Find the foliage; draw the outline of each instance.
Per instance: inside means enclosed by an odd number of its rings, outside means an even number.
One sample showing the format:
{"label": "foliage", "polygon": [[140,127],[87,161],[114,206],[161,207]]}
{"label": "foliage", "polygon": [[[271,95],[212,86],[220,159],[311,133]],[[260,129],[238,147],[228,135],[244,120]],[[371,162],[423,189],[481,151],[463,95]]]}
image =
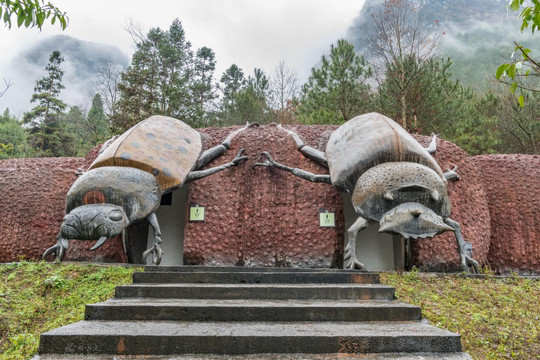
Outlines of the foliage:
{"label": "foliage", "polygon": [[381,283],[395,287],[398,300],[422,307],[422,314],[431,324],[460,334],[464,350],[475,359],[521,359],[525,360],[540,359],[540,310],[538,300],[540,296],[540,281],[536,279],[526,279],[515,276],[508,278],[498,279],[488,275],[484,278],[473,278],[454,275],[434,276],[430,274],[423,275],[416,272],[409,273],[395,273],[381,274]]}
{"label": "foliage", "polygon": [[[514,41],[515,47],[511,62],[500,65],[497,69],[495,75],[497,79],[509,79],[510,90],[513,94],[518,89],[540,92],[540,83],[537,78],[540,77],[540,60],[535,58],[531,53],[531,49],[523,46]],[[533,33],[540,28],[540,0],[532,0],[524,5],[524,0],[510,0],[509,5],[510,9],[514,11],[518,11],[522,8],[519,16],[522,22],[521,27],[521,32],[530,28],[531,32]],[[523,108],[525,101],[525,96],[522,90],[518,98],[519,105]],[[532,83],[527,81],[534,77]],[[516,60],[514,57],[516,53],[518,54]]]}
{"label": "foliage", "polygon": [[518,100],[511,94],[495,88],[492,92],[485,95],[491,99],[491,106],[495,115],[496,125],[500,134],[500,143],[497,147],[498,152],[505,153],[515,153],[540,154],[540,92],[535,92],[523,91],[522,94],[527,102],[527,106],[522,107]]}
{"label": "foliage", "polygon": [[14,360],[30,358],[37,352],[40,334],[58,327],[84,319],[83,318],[85,304],[103,301],[113,296],[115,286],[130,283],[132,273],[136,268],[128,268],[108,266],[66,264],[23,261],[19,263],[0,264],[1,283],[0,283],[0,360]]}
{"label": "foliage", "polygon": [[[449,69],[451,65],[450,59],[435,59],[431,58],[421,62],[416,56],[411,55],[388,64],[385,74],[385,79],[378,88],[378,107],[381,112],[394,119],[402,119],[401,124],[411,132],[428,134],[454,120],[463,102],[459,101],[465,90],[457,81],[452,80],[452,75]],[[404,73],[406,80],[401,80]],[[407,106],[402,106],[404,101]]]}
{"label": "foliage", "polygon": [[45,3],[45,0],[0,0],[0,18],[10,29],[12,24],[12,16],[15,15],[17,22],[17,27],[25,26],[26,28],[31,27],[37,27],[40,31],[46,19],[51,18],[51,24],[54,25],[57,20],[64,31],[68,24],[68,18],[66,14],[56,7],[50,2]]}
{"label": "foliage", "polygon": [[329,56],[323,55],[321,59],[321,67],[311,69],[311,75],[306,83],[302,88],[302,95],[297,109],[300,121],[307,124],[340,124],[368,110],[370,92],[367,80],[372,74],[371,69],[362,57],[357,55],[354,51],[354,46],[341,38],[335,45],[332,43]]}
{"label": "foliage", "polygon": [[28,125],[28,141],[34,149],[37,156],[74,156],[76,153],[74,136],[66,131],[66,126],[63,116],[63,112],[67,105],[59,99],[59,95],[64,86],[62,83],[63,72],[60,67],[61,64],[64,60],[59,51],[53,51],[50,56],[46,69],[48,75],[37,81],[31,101],[39,103],[30,111],[24,114],[23,118],[23,122]]}
{"label": "foliage", "polygon": [[94,147],[110,138],[111,136],[109,119],[105,113],[102,99],[100,94],[96,94],[93,98],[91,107],[86,115],[78,106],[73,106],[64,117],[67,130],[73,136],[76,143],[76,156],[84,156]]}
{"label": "foliage", "polygon": [[440,36],[434,28],[423,26],[423,13],[413,2],[406,0],[386,0],[383,5],[383,9],[372,16],[372,25],[369,35],[369,48],[373,57],[372,61],[375,65],[378,83],[392,82],[396,100],[395,104],[399,109],[398,114],[394,118],[405,130],[410,130],[411,124],[415,123],[416,119],[411,119],[410,114],[414,111],[415,103],[423,102],[423,97],[418,98],[415,93],[417,82],[421,79],[425,82],[428,78],[424,73],[430,66],[429,61],[433,58]]}
{"label": "foliage", "polygon": [[6,109],[2,115],[0,115],[0,159],[15,158],[22,158],[27,156],[30,151],[29,146],[26,140],[26,134],[18,119],[17,119],[10,114],[9,109]]}
{"label": "foliage", "polygon": [[118,132],[124,131],[153,114],[169,116],[179,119],[195,127],[202,125],[207,121],[207,116],[215,96],[210,85],[215,65],[215,55],[211,49],[203,47],[194,55],[190,42],[186,40],[185,32],[180,21],[176,18],[166,32],[158,28],[152,28],[145,36],[137,30],[131,30],[136,43],[136,50],[132,58],[132,63],[121,75],[121,79],[118,85],[119,96],[112,119],[114,128]]}
{"label": "foliage", "polygon": [[269,96],[269,79],[261,69],[255,68],[254,73],[245,80],[243,72],[237,65],[233,64],[224,73],[221,79],[223,96],[221,104],[221,112],[218,117],[218,121],[221,126],[227,125],[244,124],[248,122],[256,122],[262,124],[270,122],[272,114],[267,103]]}
{"label": "foliage", "polygon": [[200,127],[210,126],[214,120],[214,112],[212,107],[218,96],[212,82],[216,64],[215,54],[211,48],[203,47],[198,49],[194,61],[194,80],[191,86],[191,91],[193,95],[194,107],[195,114],[192,118],[195,126]]}

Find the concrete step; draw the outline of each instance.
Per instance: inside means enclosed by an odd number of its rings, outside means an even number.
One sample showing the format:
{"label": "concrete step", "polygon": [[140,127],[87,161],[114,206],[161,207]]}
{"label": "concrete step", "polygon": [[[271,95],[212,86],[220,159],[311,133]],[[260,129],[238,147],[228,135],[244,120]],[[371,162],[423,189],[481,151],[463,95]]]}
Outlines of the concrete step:
{"label": "concrete step", "polygon": [[444,353],[461,352],[461,344],[459,335],[419,322],[372,322],[362,323],[340,322],[185,322],[160,321],[82,321],[41,334],[39,354],[92,354],[147,355],[196,354],[229,354],[233,355],[271,353],[347,354],[352,353],[408,353],[437,352]]}
{"label": "concrete step", "polygon": [[146,284],[138,283],[129,285],[116,286],[115,298],[167,298],[190,299],[262,299],[285,300],[289,299],[312,300],[318,299],[337,300],[393,300],[395,288],[376,284],[262,284]]}
{"label": "concrete step", "polygon": [[311,272],[285,271],[237,271],[231,272],[207,271],[206,270],[185,272],[177,271],[154,271],[136,272],[133,275],[133,283],[140,283],[232,283],[259,284],[282,283],[298,284],[305,283],[345,283],[368,284],[379,284],[379,275],[375,273],[340,271]]}
{"label": "concrete step", "polygon": [[373,354],[363,354],[359,355],[347,354],[292,354],[263,354],[225,355],[197,354],[175,355],[117,355],[107,354],[77,355],[45,354],[36,356],[31,360],[345,360],[444,360],[473,360],[467,353],[415,353],[411,354],[399,353]]}
{"label": "concrete step", "polygon": [[190,265],[186,266],[164,265],[154,266],[156,265],[149,265],[144,267],[145,272],[216,272],[220,273],[241,272],[289,272],[302,273],[300,272],[309,273],[339,273],[346,272],[344,273],[370,274],[366,271],[362,270],[346,270],[338,268],[302,268],[280,267],[254,267],[232,266],[227,267]]}
{"label": "concrete step", "polygon": [[289,321],[335,321],[347,322],[370,321],[421,321],[421,307],[395,301],[348,301],[336,300],[332,301],[272,300],[247,300],[243,299],[229,300],[201,299],[197,300],[187,299],[168,299],[134,298],[132,299],[113,299],[105,302],[86,305],[85,320],[128,320],[147,321],[151,320],[162,321],[234,321],[247,322],[266,321],[270,322]]}

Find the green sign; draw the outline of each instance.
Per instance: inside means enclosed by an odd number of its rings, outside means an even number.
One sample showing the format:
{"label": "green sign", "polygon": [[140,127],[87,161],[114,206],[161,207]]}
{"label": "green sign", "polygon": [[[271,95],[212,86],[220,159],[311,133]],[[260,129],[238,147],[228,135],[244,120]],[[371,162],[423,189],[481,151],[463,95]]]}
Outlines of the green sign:
{"label": "green sign", "polygon": [[204,222],[205,218],[205,206],[195,203],[191,203],[190,206],[190,210],[189,221],[194,222]]}
{"label": "green sign", "polygon": [[320,207],[319,212],[319,219],[320,227],[335,227],[335,213]]}

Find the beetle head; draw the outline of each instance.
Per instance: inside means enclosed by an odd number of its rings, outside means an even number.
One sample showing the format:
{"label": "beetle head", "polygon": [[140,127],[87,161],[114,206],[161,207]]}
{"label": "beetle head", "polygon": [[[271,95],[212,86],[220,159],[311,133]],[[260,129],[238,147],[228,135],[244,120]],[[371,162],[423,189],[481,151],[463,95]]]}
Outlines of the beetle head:
{"label": "beetle head", "polygon": [[400,205],[383,214],[379,222],[380,224],[379,232],[384,232],[397,234],[407,238],[421,238],[432,237],[437,234],[454,229],[444,223],[443,218],[424,205],[413,202],[407,202]]}
{"label": "beetle head", "polygon": [[94,240],[99,240],[91,250],[98,249],[107,239],[119,234],[129,225],[129,221],[122,207],[110,204],[90,204],[77,207],[64,217],[60,232],[61,237],[67,239]]}

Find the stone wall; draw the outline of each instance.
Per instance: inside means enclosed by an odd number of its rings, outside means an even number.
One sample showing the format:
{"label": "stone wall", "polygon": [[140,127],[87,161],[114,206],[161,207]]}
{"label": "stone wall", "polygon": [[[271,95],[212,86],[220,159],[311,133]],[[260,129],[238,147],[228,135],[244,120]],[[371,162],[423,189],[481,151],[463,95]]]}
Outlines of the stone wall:
{"label": "stone wall", "polygon": [[[249,128],[234,138],[230,151],[205,167],[210,167],[230,161],[242,147],[250,158],[239,166],[189,184],[188,203],[195,202],[206,206],[206,219],[204,223],[186,221],[184,236],[184,255],[186,264],[267,266],[327,267],[341,266],[342,262],[344,224],[341,194],[328,184],[314,184],[279,170],[263,167],[253,168],[253,163],[265,161],[260,152],[268,151],[276,161],[316,173],[327,173],[326,169],[303,156],[296,148],[294,141],[287,133],[272,125]],[[334,128],[322,126],[302,126],[296,128],[306,143],[323,149],[329,134]],[[203,134],[203,143],[206,148],[220,143],[235,128],[213,128],[200,130]],[[336,228],[322,228],[318,226],[319,207],[336,212]]]}
{"label": "stone wall", "polygon": [[[0,161],[0,174],[2,194],[0,198],[0,262],[7,262],[16,261],[21,258],[30,259],[40,259],[45,250],[56,243],[56,238],[64,215],[65,197],[71,185],[75,180],[77,169],[85,166],[85,158],[36,158],[32,159],[12,159]],[[102,248],[94,252],[88,251],[92,244],[82,241],[70,241],[70,247],[64,260],[82,260],[125,262],[121,239],[111,239]]]}
{"label": "stone wall", "polygon": [[484,155],[472,157],[472,161],[479,169],[482,175],[481,180],[486,190],[491,218],[491,243],[488,255],[489,264],[494,271],[501,272],[515,271],[524,274],[540,274],[540,156],[516,154],[504,155],[499,154],[495,155]]}
{"label": "stone wall", "polygon": [[[242,146],[250,159],[240,165],[188,185],[188,203],[195,202],[206,206],[206,222],[200,223],[186,221],[184,236],[185,264],[264,266],[342,267],[344,228],[343,200],[341,194],[328,184],[314,184],[277,169],[263,167],[253,168],[253,163],[265,161],[260,152],[267,151],[279,162],[323,175],[328,170],[300,154],[291,136],[274,125],[247,128],[235,138],[229,151],[205,167],[210,167],[230,161]],[[540,157],[536,155],[485,155],[470,158],[460,147],[439,138],[435,158],[444,171],[457,165],[460,180],[448,182],[448,191],[452,205],[452,218],[461,224],[464,238],[474,244],[474,257],[482,265],[488,264],[496,271],[540,272]],[[21,257],[38,260],[45,250],[54,244],[63,217],[66,193],[76,178],[77,168],[86,169],[97,155],[98,146],[84,158],[13,159],[0,161],[0,184],[3,193],[0,197],[0,262],[16,261]],[[411,241],[412,264],[426,271],[459,271],[459,260],[455,239],[451,231],[431,238]],[[127,262],[121,238],[108,240],[103,247],[94,252],[89,251],[94,242],[72,240],[65,260],[79,260]],[[335,126],[289,126],[310,146],[323,150]],[[204,149],[219,144],[235,127],[201,129]],[[322,228],[318,226],[318,211],[320,207],[336,212],[336,228]],[[425,136],[414,136],[421,144],[427,145],[431,139]]]}

